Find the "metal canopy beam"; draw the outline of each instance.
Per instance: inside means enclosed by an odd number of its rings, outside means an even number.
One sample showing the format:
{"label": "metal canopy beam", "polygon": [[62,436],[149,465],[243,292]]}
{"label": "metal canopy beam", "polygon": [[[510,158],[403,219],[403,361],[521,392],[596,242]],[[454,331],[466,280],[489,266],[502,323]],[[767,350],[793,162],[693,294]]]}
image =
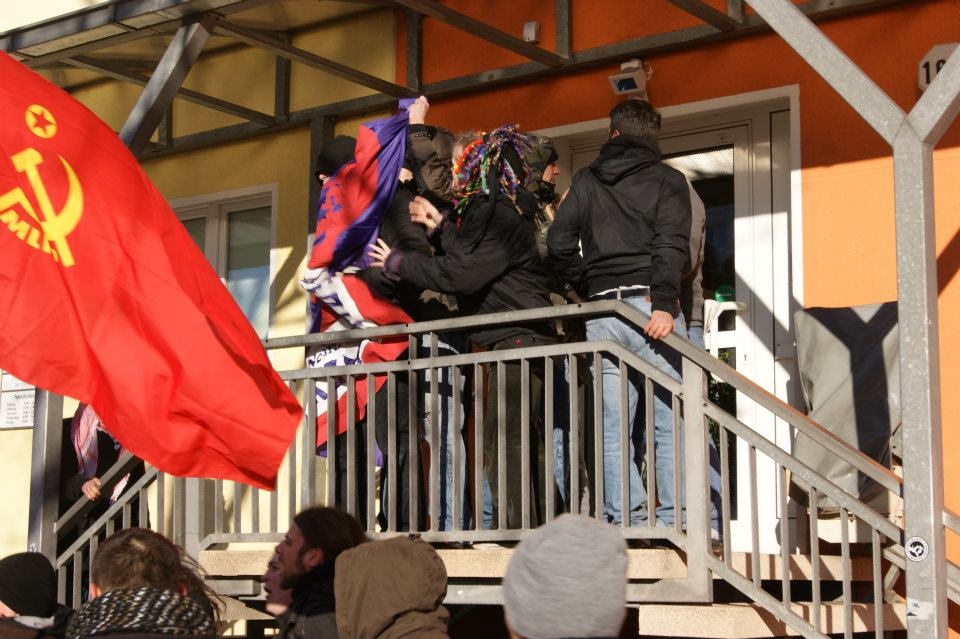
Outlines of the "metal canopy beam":
{"label": "metal canopy beam", "polygon": [[701,0],[668,0],[668,2],[707,23],[722,31],[726,31],[736,29],[741,23],[741,21],[708,5]]}
{"label": "metal canopy beam", "polygon": [[[243,107],[234,103],[188,89],[180,87],[176,96],[187,101],[247,120],[258,122],[262,124],[272,124],[275,118],[271,115]],[[77,68],[87,69],[118,80],[130,82],[142,86],[146,86],[150,80],[149,76],[125,70],[114,65],[82,56],[65,60],[69,64]]]}
{"label": "metal canopy beam", "polygon": [[[169,34],[186,18],[199,13],[213,11],[222,17],[274,1],[270,0],[117,0],[60,17],[45,24],[13,30],[0,38],[0,51],[16,52],[28,59],[22,61],[27,67],[36,68],[64,58],[87,54],[93,51],[159,34]],[[60,40],[65,44],[76,42],[78,33],[111,27],[117,27],[127,32],[96,39],[40,54],[32,54],[23,50]]]}
{"label": "metal canopy beam", "polygon": [[[767,23],[758,15],[749,15],[744,20],[743,25],[732,31],[720,32],[707,24],[646,37],[637,38],[576,52],[568,65],[562,68],[549,68],[534,62],[495,69],[432,83],[422,87],[422,92],[430,98],[461,94],[469,91],[488,90],[496,86],[539,78],[620,61],[626,58],[693,46],[698,44],[726,40],[769,31]],[[181,137],[168,147],[147,150],[142,157],[152,158],[250,138],[306,124],[313,119],[330,115],[345,116],[361,115],[374,110],[390,108],[394,103],[393,98],[380,94],[314,107],[291,113],[289,120],[269,126],[251,123],[239,124]],[[907,2],[907,0],[810,0],[796,7],[813,20],[854,11]]]}
{"label": "metal canopy beam", "polygon": [[469,34],[516,53],[550,67],[561,67],[568,61],[561,56],[531,44],[482,22],[447,7],[434,0],[394,0],[394,3],[414,10],[448,24]]}
{"label": "metal canopy beam", "polygon": [[419,93],[422,83],[422,14],[408,9],[405,14],[406,40],[406,82],[408,87]]}
{"label": "metal canopy beam", "polygon": [[161,59],[155,72],[151,77],[126,121],[120,133],[120,138],[136,156],[144,148],[175,97],[192,65],[194,64],[211,33],[216,20],[215,16],[207,15],[200,20],[180,27]]}
{"label": "metal canopy beam", "polygon": [[556,42],[557,53],[564,58],[569,58],[572,51],[572,38],[570,21],[571,19],[571,0],[555,0]]}
{"label": "metal canopy beam", "polygon": [[821,32],[808,21],[789,0],[745,0],[892,146],[894,166],[897,272],[903,448],[905,540],[898,540],[910,549],[922,547],[924,552],[913,552],[906,564],[907,626],[909,639],[946,639],[948,626],[944,508],[941,396],[936,242],[933,182],[933,147],[960,112],[960,53],[956,51],[908,116]]}
{"label": "metal canopy beam", "polygon": [[240,27],[220,19],[216,24],[217,31],[253,46],[257,46],[289,60],[303,64],[394,97],[409,97],[414,93],[409,89],[329,59],[295,47],[281,40],[267,36],[261,33]]}

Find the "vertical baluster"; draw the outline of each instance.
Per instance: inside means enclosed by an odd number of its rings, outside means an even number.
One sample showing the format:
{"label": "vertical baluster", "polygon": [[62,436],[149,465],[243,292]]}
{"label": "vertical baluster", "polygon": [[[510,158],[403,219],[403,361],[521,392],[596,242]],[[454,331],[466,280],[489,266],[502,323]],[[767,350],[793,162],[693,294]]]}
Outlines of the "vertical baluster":
{"label": "vertical baluster", "polygon": [[[409,531],[414,532],[420,530],[420,497],[421,475],[419,458],[420,454],[419,440],[420,414],[418,406],[420,402],[420,396],[418,372],[408,368],[408,379],[409,391],[407,399],[408,433],[408,478],[407,495],[409,518]],[[409,336],[408,358],[416,358],[417,343],[415,336]]]}
{"label": "vertical baluster", "polygon": [[647,526],[653,528],[656,524],[656,496],[657,492],[655,439],[654,426],[654,412],[653,408],[654,388],[653,382],[648,376],[644,376],[644,389],[645,445],[646,449],[645,462],[645,469],[647,488],[647,501],[646,505],[647,517]]}
{"label": "vertical baluster", "polygon": [[777,469],[780,510],[781,544],[781,585],[783,592],[782,602],[786,610],[791,610],[791,585],[790,548],[791,550],[789,531],[788,502],[789,479],[785,468],[778,465]]}
{"label": "vertical baluster", "polygon": [[357,427],[356,410],[356,394],[355,390],[356,378],[351,375],[346,376],[347,392],[346,437],[346,504],[341,504],[341,508],[358,518],[362,516],[357,510],[357,494],[358,490],[357,483],[358,472],[357,465],[357,452],[356,431]]}
{"label": "vertical baluster", "polygon": [[155,525],[155,530],[160,533],[165,535],[167,534],[166,527],[165,496],[165,474],[158,471],[156,483],[157,521]]}
{"label": "vertical baluster", "polygon": [[325,506],[335,506],[337,501],[336,492],[337,474],[339,467],[337,455],[338,443],[336,438],[339,427],[338,400],[338,391],[335,378],[331,377],[327,379],[327,407],[326,411],[327,435],[327,469],[325,481]]}
{"label": "vertical baluster", "polygon": [[449,444],[453,447],[453,475],[452,486],[453,494],[452,513],[453,523],[452,530],[459,532],[462,528],[463,498],[466,492],[466,488],[461,478],[466,476],[462,471],[464,462],[462,442],[463,444],[462,430],[463,426],[461,417],[462,411],[460,388],[463,382],[459,366],[451,366],[451,372],[452,414],[447,417],[452,420],[453,428],[449,431],[453,439]]}
{"label": "vertical baluster", "polygon": [[[78,550],[74,552],[73,559],[74,570],[73,575],[72,600],[71,607],[78,608],[82,602],[82,578],[84,566],[89,570],[89,563],[85,564],[82,550]],[[113,533],[108,533],[108,536]]]}
{"label": "vertical baluster", "polygon": [[594,468],[594,511],[597,517],[603,517],[605,512],[604,501],[604,488],[603,483],[605,471],[603,460],[603,404],[604,400],[602,386],[602,357],[600,352],[593,352],[593,369],[594,373],[593,386]]}
{"label": "vertical baluster", "polygon": [[138,507],[138,520],[140,526],[147,527],[149,518],[149,509],[147,489],[144,487],[139,490],[137,499]]}
{"label": "vertical baluster", "polygon": [[530,379],[529,362],[525,357],[521,362],[520,400],[521,420],[521,449],[520,453],[521,473],[521,527],[526,530],[531,528],[530,513],[531,492],[530,488],[531,484],[530,453],[531,448],[530,433],[530,417],[531,405],[529,393]]}
{"label": "vertical baluster", "polygon": [[844,639],[852,639],[853,633],[852,588],[851,579],[851,561],[849,535],[849,512],[841,506],[840,511],[841,545],[843,610]]}
{"label": "vertical baluster", "polygon": [[[430,452],[429,499],[430,529],[439,531],[441,514],[440,501],[440,494],[441,476],[449,469],[445,468],[446,461],[445,448],[440,431],[441,426],[439,396],[439,379],[441,371],[440,367],[431,366],[427,371],[429,390],[429,419],[426,425],[430,434]],[[438,357],[438,340],[436,332],[431,332],[429,336],[429,357],[434,360]],[[455,442],[446,442],[452,446]]]}
{"label": "vertical baluster", "polygon": [[214,509],[214,526],[216,534],[225,532],[224,517],[226,507],[223,492],[224,482],[220,479],[214,480],[214,498],[215,502]]}
{"label": "vertical baluster", "polygon": [[127,500],[121,507],[122,528],[126,529],[131,527],[132,523],[132,507],[131,503]]}
{"label": "vertical baluster", "polygon": [[[673,465],[674,471],[673,475],[674,491],[674,527],[677,532],[682,532],[685,512],[685,486],[682,485],[681,478],[684,474],[681,472],[683,462],[681,455],[684,447],[683,443],[681,419],[680,398],[671,393],[671,398],[673,429]],[[651,404],[653,399],[651,396]]]}
{"label": "vertical baluster", "polygon": [[749,477],[750,503],[751,553],[751,565],[753,581],[756,588],[761,588],[759,544],[758,499],[758,493],[756,448],[751,445],[748,451]]}
{"label": "vertical baluster", "polygon": [[[67,600],[67,568],[68,564],[61,565],[57,571],[57,602],[63,602],[73,608],[78,606],[80,602],[74,601],[71,602]],[[78,569],[74,563],[73,568],[75,572]]]}
{"label": "vertical baluster", "polygon": [[554,409],[555,398],[554,389],[554,360],[546,356],[543,361],[543,388],[544,416],[543,425],[544,447],[544,462],[542,470],[544,480],[543,485],[545,500],[544,522],[552,521],[555,510],[555,493],[554,484],[556,480],[554,470],[554,424],[555,420]]}
{"label": "vertical baluster", "polygon": [[[297,475],[298,471],[297,458],[298,439],[296,435],[286,454],[287,462],[287,482],[288,486],[287,521],[291,520],[297,510]],[[310,405],[316,406],[315,393],[315,381],[307,379],[302,381],[302,387],[308,392],[298,393],[295,382],[290,381],[290,389],[294,396],[300,396],[304,398],[302,402],[304,413],[304,420],[301,424],[299,436],[301,442],[306,437],[306,433],[310,424],[308,414]],[[309,389],[314,389],[313,398],[309,394]]]}
{"label": "vertical baluster", "polygon": [[821,598],[820,555],[818,525],[819,493],[812,485],[809,490],[809,510],[810,548],[810,556],[812,571],[812,623],[817,630],[821,632]]}
{"label": "vertical baluster", "polygon": [[580,513],[580,439],[581,429],[579,383],[579,358],[575,355],[569,355],[567,359],[569,376],[567,388],[569,403],[569,421],[570,427],[569,436],[570,440],[568,465],[569,475],[569,494],[570,511],[575,514]]}
{"label": "vertical baluster", "polygon": [[260,489],[251,487],[250,489],[251,515],[251,533],[260,533]]}
{"label": "vertical baluster", "polygon": [[729,452],[729,432],[723,425],[718,424],[719,432],[721,471],[721,505],[722,511],[721,515],[723,546],[723,560],[726,565],[730,566],[732,562],[732,544],[730,543],[732,511],[731,506],[731,478]]}
{"label": "vertical baluster", "polygon": [[376,427],[378,417],[375,397],[376,391],[376,376],[369,373],[366,377],[367,390],[366,435],[365,441],[366,477],[367,487],[365,505],[365,530],[371,532],[376,530],[376,506],[375,502],[376,494],[376,445],[375,441]]}
{"label": "vertical baluster", "polygon": [[99,536],[95,534],[90,537],[88,544],[88,550],[87,554],[88,560],[91,564],[96,555],[97,550],[99,545]]}
{"label": "vertical baluster", "polygon": [[181,477],[175,477],[174,482],[173,535],[171,539],[180,546],[184,546],[185,518],[185,478]]}
{"label": "vertical baluster", "polygon": [[277,487],[268,493],[269,507],[269,515],[268,528],[267,532],[273,533],[278,532],[279,518],[279,501],[280,479],[278,476]]}
{"label": "vertical baluster", "polygon": [[[233,527],[232,532],[236,534],[242,532],[242,511],[243,507],[242,484],[233,480],[232,484],[233,504]],[[174,521],[176,522],[176,514],[174,514]],[[176,523],[173,529],[176,530]],[[174,503],[176,504],[176,499]]]}
{"label": "vertical baluster", "polygon": [[507,516],[506,489],[506,371],[505,361],[501,359],[496,362],[497,370],[497,457],[497,499],[498,529],[502,531],[508,529]]}
{"label": "vertical baluster", "polygon": [[397,429],[397,381],[395,372],[389,372],[387,379],[388,400],[387,405],[387,420],[388,426],[387,443],[388,447],[387,464],[389,477],[387,489],[388,495],[388,506],[387,510],[388,530],[396,531],[398,527],[398,512],[400,508],[398,502],[398,486],[400,479],[398,464],[397,441],[398,434]]}
{"label": "vertical baluster", "polygon": [[883,639],[884,633],[884,611],[885,603],[883,595],[883,584],[881,558],[881,534],[874,528],[871,529],[872,571],[872,582],[875,632],[874,630],[875,639]]}
{"label": "vertical baluster", "polygon": [[473,411],[474,417],[474,503],[473,512],[475,529],[479,530],[483,528],[484,510],[484,481],[485,477],[483,459],[484,403],[484,394],[485,382],[483,365],[475,363],[473,368],[474,388],[474,407]]}
{"label": "vertical baluster", "polygon": [[619,463],[620,468],[621,520],[621,527],[627,527],[631,525],[630,491],[630,474],[629,469],[632,462],[629,455],[630,449],[629,433],[630,429],[629,418],[629,387],[628,370],[625,362],[621,359],[619,363],[619,403],[620,409],[619,413],[620,449],[621,453]]}

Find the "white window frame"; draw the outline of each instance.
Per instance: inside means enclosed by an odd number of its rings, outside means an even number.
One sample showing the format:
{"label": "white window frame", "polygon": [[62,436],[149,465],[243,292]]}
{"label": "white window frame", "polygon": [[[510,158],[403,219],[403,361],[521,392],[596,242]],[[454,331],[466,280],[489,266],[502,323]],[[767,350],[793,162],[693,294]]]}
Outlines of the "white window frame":
{"label": "white window frame", "polygon": [[269,268],[269,283],[267,311],[268,317],[265,338],[270,337],[274,331],[275,308],[275,279],[279,257],[277,253],[277,229],[278,223],[277,184],[274,183],[169,200],[169,204],[181,221],[202,217],[206,219],[204,253],[225,285],[226,281],[228,241],[228,217],[233,212],[262,207],[270,207]]}

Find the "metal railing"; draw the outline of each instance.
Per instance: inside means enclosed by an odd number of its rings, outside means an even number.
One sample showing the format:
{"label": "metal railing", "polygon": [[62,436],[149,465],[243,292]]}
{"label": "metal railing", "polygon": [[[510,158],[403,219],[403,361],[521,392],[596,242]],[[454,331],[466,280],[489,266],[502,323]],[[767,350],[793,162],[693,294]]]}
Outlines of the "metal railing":
{"label": "metal railing", "polygon": [[[890,607],[905,608],[894,589],[905,560],[903,529],[884,512],[837,487],[751,427],[707,399],[707,375],[728,384],[760,410],[768,412],[883,488],[892,500],[901,499],[900,478],[722,362],[672,334],[664,340],[682,356],[682,382],[664,373],[637,355],[610,341],[534,344],[503,350],[458,353],[447,346],[457,334],[489,327],[608,316],[641,326],[649,319],[624,301],[612,301],[267,340],[268,350],[334,348],[393,338],[407,341],[407,354],[394,361],[281,371],[305,407],[304,425],[283,463],[276,492],[267,492],[220,480],[177,480],[171,515],[164,510],[164,490],[153,489],[153,521],[193,552],[231,542],[277,542],[294,512],[313,503],[337,504],[356,515],[373,537],[416,532],[433,543],[492,542],[509,544],[561,511],[603,515],[611,506],[604,501],[603,437],[604,386],[588,373],[607,359],[619,370],[618,405],[627,403],[632,383],[648,397],[667,396],[672,410],[674,449],[674,493],[685,496],[686,522],[678,516],[672,526],[659,526],[653,517],[623,517],[619,526],[633,545],[663,540],[686,552],[687,579],[631,584],[629,594],[634,601],[712,601],[713,577],[721,577],[806,638],[873,630],[878,638],[901,623]],[[72,569],[74,602],[80,599],[79,571],[111,526],[129,524],[133,500],[146,510],[149,486],[160,476],[151,470],[59,557],[62,589]],[[631,425],[625,411],[618,412],[621,469],[645,456],[648,470],[641,475],[647,495],[657,495],[657,461],[651,402],[646,402],[636,429],[642,454],[630,458]],[[758,513],[759,483],[772,480],[756,469],[771,467],[778,497],[780,554],[777,563],[762,559]],[[711,422],[719,448],[719,543],[711,542],[709,448]],[[827,500],[840,511],[839,561],[821,543],[819,507]],[[749,531],[747,553],[733,553],[731,524]],[[325,458],[316,456],[317,416],[327,412]],[[620,513],[630,513],[628,473],[620,473]],[[519,408],[519,435],[508,442],[507,414]],[[58,532],[74,524],[84,506],[78,503],[58,523]],[[950,598],[958,601],[960,574],[949,564]],[[490,504],[509,504],[510,497],[519,497],[519,507],[498,508],[491,522]],[[734,465],[747,464],[747,481],[734,482]],[[868,542],[851,541],[851,530],[866,529]],[[409,472],[399,482],[391,471],[406,463]],[[381,477],[375,461],[379,447],[387,472]],[[945,512],[944,520],[955,530],[958,517]],[[495,489],[486,497],[484,487],[493,476]],[[840,614],[824,614],[829,600]],[[809,590],[798,591],[797,580],[809,584]],[[746,451],[745,458],[731,459],[736,450]],[[734,516],[734,490],[741,505]]]}

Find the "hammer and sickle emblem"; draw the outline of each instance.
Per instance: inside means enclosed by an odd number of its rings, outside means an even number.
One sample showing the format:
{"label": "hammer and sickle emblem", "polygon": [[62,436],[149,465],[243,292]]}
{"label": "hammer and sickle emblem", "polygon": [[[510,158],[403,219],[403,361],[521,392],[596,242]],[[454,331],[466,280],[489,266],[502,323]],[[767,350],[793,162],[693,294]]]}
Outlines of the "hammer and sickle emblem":
{"label": "hammer and sickle emblem", "polygon": [[66,238],[76,227],[83,213],[83,193],[81,185],[73,169],[63,157],[58,155],[68,180],[68,195],[62,208],[58,211],[54,208],[38,168],[43,162],[43,157],[36,149],[28,148],[12,156],[15,169],[19,172],[25,174],[32,188],[35,200],[39,208],[39,215],[21,188],[16,188],[5,194],[0,195],[0,211],[7,210],[18,204],[35,220],[41,225],[46,241],[55,245],[62,264],[66,267],[74,266],[75,262]]}

